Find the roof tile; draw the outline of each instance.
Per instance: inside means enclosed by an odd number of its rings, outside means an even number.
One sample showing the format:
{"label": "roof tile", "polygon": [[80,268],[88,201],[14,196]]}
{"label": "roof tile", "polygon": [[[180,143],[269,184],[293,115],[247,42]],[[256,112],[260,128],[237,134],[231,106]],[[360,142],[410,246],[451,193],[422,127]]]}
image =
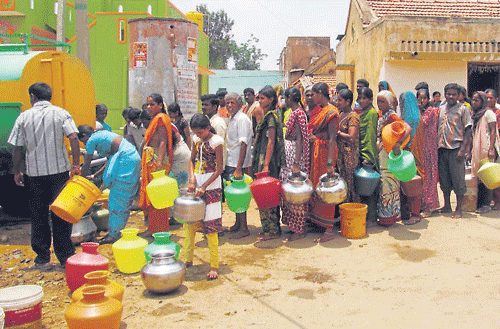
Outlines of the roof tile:
{"label": "roof tile", "polygon": [[371,6],[377,17],[388,16],[404,16],[462,18],[500,18],[500,0],[367,0],[367,3]]}

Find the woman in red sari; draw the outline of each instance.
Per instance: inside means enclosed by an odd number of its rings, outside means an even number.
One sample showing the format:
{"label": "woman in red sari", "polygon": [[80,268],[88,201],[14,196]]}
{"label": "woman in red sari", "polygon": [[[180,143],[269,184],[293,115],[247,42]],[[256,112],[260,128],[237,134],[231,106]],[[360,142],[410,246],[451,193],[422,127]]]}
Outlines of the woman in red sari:
{"label": "woman in red sari", "polygon": [[[171,120],[167,114],[164,105],[162,96],[156,93],[152,93],[147,99],[147,110],[152,117],[144,136],[143,150],[141,164],[141,185],[139,206],[143,209],[146,223],[149,217],[161,218],[162,221],[166,221],[163,226],[168,228],[169,217],[168,214],[168,209],[157,209],[153,207],[146,193],[146,187],[152,179],[152,172],[164,169],[167,176],[171,171],[173,160],[173,151],[172,128]],[[150,233],[154,233],[150,228]]]}
{"label": "woman in red sari", "polygon": [[[337,133],[339,129],[339,112],[337,108],[328,102],[330,98],[328,87],[325,83],[317,83],[312,87],[313,97],[316,107],[310,113],[310,119],[308,125],[311,156],[310,177],[314,187],[318,184],[320,176],[326,173],[330,176],[333,176],[336,162],[337,164]],[[315,241],[317,242],[325,242],[334,238],[333,228],[334,212],[335,206],[323,204],[316,195],[312,201],[312,213],[311,220],[318,225],[326,228],[324,235]]]}

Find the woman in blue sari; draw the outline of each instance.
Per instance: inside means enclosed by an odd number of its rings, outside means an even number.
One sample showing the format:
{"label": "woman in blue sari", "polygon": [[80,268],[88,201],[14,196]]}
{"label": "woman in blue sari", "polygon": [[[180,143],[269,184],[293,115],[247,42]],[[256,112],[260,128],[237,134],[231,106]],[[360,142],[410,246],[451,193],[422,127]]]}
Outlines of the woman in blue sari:
{"label": "woman in blue sari", "polygon": [[[103,182],[110,189],[109,200],[109,233],[98,242],[101,244],[108,244],[113,243],[120,238],[120,231],[125,228],[130,214],[130,207],[140,185],[141,159],[137,151],[136,147],[121,136],[115,133],[107,131],[99,131],[95,132],[91,126],[85,125],[80,125],[78,136],[79,140],[86,145],[86,149],[83,167],[81,171],[83,176],[88,175],[91,161],[95,150],[100,156],[108,159],[103,175]],[[87,178],[93,179],[93,175]]]}

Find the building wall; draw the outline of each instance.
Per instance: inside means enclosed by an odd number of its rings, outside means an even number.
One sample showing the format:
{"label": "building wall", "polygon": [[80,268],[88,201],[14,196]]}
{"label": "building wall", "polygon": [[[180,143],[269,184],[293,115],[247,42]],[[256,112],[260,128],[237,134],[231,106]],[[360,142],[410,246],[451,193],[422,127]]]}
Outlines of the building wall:
{"label": "building wall", "polygon": [[330,51],[330,37],[289,37],[282,56],[284,63],[284,67],[283,67],[285,74],[288,74],[289,84],[302,75],[301,71],[296,75],[289,75],[290,70],[304,69],[310,65],[312,57],[320,57]]}
{"label": "building wall", "polygon": [[[467,63],[483,62],[500,64],[500,44],[495,52],[481,52],[479,43],[498,39],[500,32],[500,20],[496,19],[429,18],[403,17],[397,17],[387,16],[371,24],[368,28],[364,28],[356,2],[352,0],[346,30],[345,36],[336,49],[337,55],[337,64],[355,64],[355,80],[365,78],[370,82],[370,86],[375,92],[379,80],[387,80],[396,93],[414,89],[415,84],[423,80],[429,82],[431,90],[443,90],[444,85],[449,82],[456,82],[467,87]],[[349,84],[350,79],[348,71],[337,71],[337,81]],[[463,49],[468,42],[477,42],[471,49]]]}
{"label": "building wall", "polygon": [[210,77],[210,85],[209,92],[215,94],[219,88],[226,88],[228,92],[235,92],[242,95],[244,89],[248,87],[253,88],[257,92],[265,86],[268,85],[273,85],[279,84],[282,78],[282,71],[269,71],[247,70],[214,70],[215,75]]}
{"label": "building wall", "polygon": [[[415,91],[415,87],[418,82],[425,81],[429,84],[430,94],[434,91],[440,91],[444,96],[444,87],[447,83],[454,82],[467,87],[467,63],[462,61],[407,61],[397,60],[395,61],[387,61],[382,64],[378,81],[386,80],[389,83],[397,97],[402,93],[406,91]],[[376,82],[373,87],[374,93],[378,91]],[[432,67],[432,72],[429,71]]]}

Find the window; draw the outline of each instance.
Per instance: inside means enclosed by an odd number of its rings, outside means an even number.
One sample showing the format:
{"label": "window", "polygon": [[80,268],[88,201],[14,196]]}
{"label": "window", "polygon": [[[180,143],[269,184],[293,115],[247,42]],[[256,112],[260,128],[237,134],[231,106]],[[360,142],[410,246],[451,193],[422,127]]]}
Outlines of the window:
{"label": "window", "polygon": [[30,0],[30,8],[33,9],[34,9],[34,0]]}
{"label": "window", "polygon": [[58,4],[56,1],[54,4],[54,14],[57,15],[58,11]]}
{"label": "window", "polygon": [[122,13],[123,11],[123,7],[124,6],[120,5],[118,7],[118,12]]}
{"label": "window", "polygon": [[126,18],[118,18],[117,23],[117,41],[118,43],[123,44],[127,42],[126,38],[127,30],[127,22]]}
{"label": "window", "polygon": [[152,5],[148,5],[147,7],[147,11],[151,16],[152,14]]}

